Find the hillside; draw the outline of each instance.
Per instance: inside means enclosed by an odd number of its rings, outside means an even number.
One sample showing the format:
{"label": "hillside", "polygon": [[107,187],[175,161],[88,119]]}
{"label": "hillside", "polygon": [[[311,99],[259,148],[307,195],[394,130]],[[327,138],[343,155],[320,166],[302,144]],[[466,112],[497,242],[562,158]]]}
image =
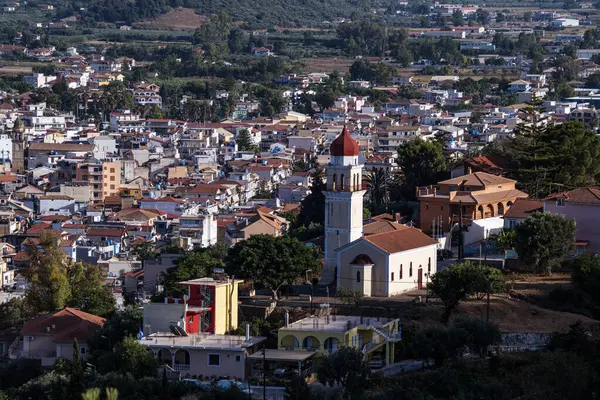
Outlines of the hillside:
{"label": "hillside", "polygon": [[175,8],[183,7],[194,10],[201,15],[215,14],[222,10],[228,13],[235,20],[245,22],[249,28],[268,28],[276,26],[312,26],[341,17],[348,18],[354,11],[367,10],[373,7],[386,7],[385,0],[328,0],[323,2],[316,0],[257,0],[250,2],[243,0],[187,0],[185,3],[179,0],[135,0],[131,1],[107,0],[94,1],[88,0],[83,0],[76,3],[69,3],[59,4],[59,14],[63,16],[76,12],[81,13],[83,18],[89,21],[102,22],[122,22],[128,24],[133,24],[138,21],[149,20],[167,13]]}

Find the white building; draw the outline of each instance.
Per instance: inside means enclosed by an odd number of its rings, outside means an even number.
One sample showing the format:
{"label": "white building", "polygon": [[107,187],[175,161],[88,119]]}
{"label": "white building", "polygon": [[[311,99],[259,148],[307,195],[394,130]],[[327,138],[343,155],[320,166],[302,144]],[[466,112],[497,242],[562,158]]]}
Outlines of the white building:
{"label": "white building", "polygon": [[571,18],[559,18],[552,21],[552,26],[559,27],[574,27],[579,26],[579,20]]}

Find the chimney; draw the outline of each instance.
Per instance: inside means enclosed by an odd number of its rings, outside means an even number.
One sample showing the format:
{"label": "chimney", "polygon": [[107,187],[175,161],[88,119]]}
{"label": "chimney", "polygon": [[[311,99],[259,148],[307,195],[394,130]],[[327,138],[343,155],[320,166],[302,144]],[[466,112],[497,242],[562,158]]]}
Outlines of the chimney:
{"label": "chimney", "polygon": [[247,342],[250,338],[250,326],[247,322],[246,327],[245,339]]}
{"label": "chimney", "polygon": [[284,321],[284,326],[287,327],[289,326],[289,312],[287,311],[285,312]]}

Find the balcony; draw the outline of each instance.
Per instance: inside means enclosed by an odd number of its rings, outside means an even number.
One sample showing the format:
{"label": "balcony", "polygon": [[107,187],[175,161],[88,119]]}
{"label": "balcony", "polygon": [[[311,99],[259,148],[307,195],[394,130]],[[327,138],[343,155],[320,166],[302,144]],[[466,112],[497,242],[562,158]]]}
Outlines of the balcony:
{"label": "balcony", "polygon": [[190,365],[188,364],[174,364],[173,370],[180,372],[189,372],[190,370]]}

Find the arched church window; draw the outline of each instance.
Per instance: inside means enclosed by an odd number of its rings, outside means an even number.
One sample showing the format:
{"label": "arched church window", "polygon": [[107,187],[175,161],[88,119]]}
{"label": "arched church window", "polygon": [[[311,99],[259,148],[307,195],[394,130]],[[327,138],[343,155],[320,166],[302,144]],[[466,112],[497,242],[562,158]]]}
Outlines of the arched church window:
{"label": "arched church window", "polygon": [[343,191],[345,189],[344,174],[341,174],[340,179],[340,190]]}
{"label": "arched church window", "polygon": [[361,282],[361,278],[360,271],[357,271],[356,277],[356,281],[359,283]]}
{"label": "arched church window", "polygon": [[332,191],[336,191],[336,187],[337,181],[336,183],[337,178],[337,174],[333,174],[332,181]]}
{"label": "arched church window", "polygon": [[431,257],[429,257],[428,262],[428,273],[432,272],[431,271]]}
{"label": "arched church window", "polygon": [[413,273],[413,269],[412,262],[410,262],[409,273],[409,277],[412,277]]}
{"label": "arched church window", "polygon": [[400,265],[399,275],[399,279],[402,280],[403,278],[403,264]]}

